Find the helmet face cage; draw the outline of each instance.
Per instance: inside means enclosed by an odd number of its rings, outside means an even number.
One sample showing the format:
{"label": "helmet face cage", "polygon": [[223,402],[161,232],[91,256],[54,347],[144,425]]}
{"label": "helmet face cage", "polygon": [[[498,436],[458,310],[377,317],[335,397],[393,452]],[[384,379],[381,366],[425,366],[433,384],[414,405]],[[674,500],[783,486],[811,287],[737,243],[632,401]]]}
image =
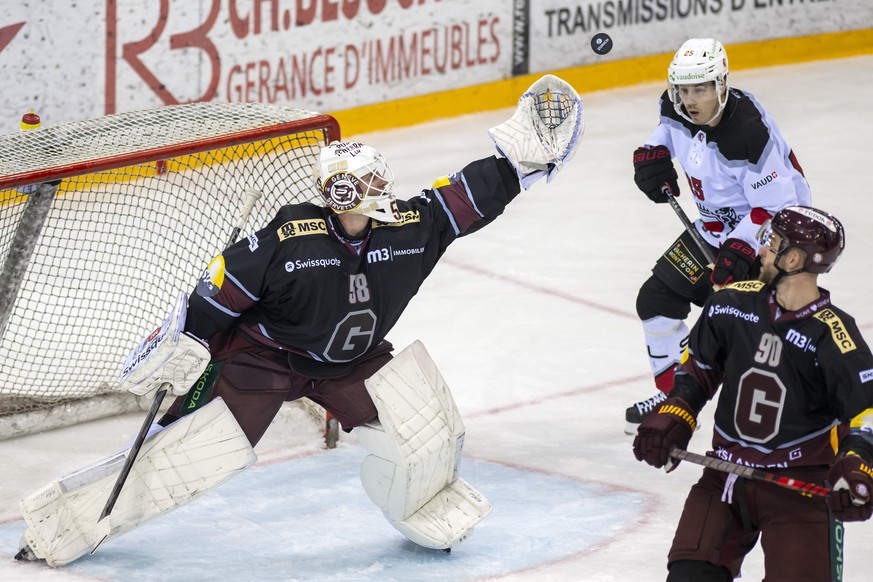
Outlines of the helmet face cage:
{"label": "helmet face cage", "polygon": [[394,176],[383,155],[371,147],[357,142],[336,142],[323,148],[320,155],[319,163],[315,170],[316,182],[324,197],[327,206],[338,213],[362,214],[380,221],[391,222],[401,220],[392,191]]}
{"label": "helmet face cage", "polygon": [[678,50],[668,68],[668,81],[670,85],[670,97],[677,113],[688,121],[694,122],[684,111],[677,86],[714,82],[719,102],[719,107],[713,119],[723,111],[727,101],[727,93],[728,59],[722,43],[714,39],[689,39]]}
{"label": "helmet face cage", "polygon": [[819,274],[829,272],[840,256],[845,246],[844,228],[838,219],[827,213],[810,207],[792,206],[779,211],[772,219],[764,224],[759,232],[759,242],[765,244],[769,242],[773,233],[779,234],[782,240],[778,249],[774,249],[777,253],[777,258],[790,248],[795,247],[807,253],[802,271]]}

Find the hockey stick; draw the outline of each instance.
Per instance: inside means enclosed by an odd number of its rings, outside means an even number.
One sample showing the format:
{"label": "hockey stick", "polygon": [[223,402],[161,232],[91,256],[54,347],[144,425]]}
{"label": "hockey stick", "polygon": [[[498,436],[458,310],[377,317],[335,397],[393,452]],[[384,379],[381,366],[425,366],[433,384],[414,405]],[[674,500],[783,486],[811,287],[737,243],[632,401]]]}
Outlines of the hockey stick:
{"label": "hockey stick", "polygon": [[701,455],[673,447],[668,455],[674,459],[686,461],[712,469],[741,476],[749,479],[768,482],[797,492],[807,497],[827,497],[830,492],[829,488],[800,480],[778,475],[762,470],[737,464],[711,457]]}
{"label": "hockey stick", "polygon": [[[105,524],[99,527],[99,540],[89,553],[93,554],[108,536],[111,528],[108,521],[103,521],[112,511],[140,450],[148,432],[155,418],[166,393],[170,387],[170,383],[165,382],[157,390],[150,408],[131,447],[121,471],[115,483],[98,521],[98,527],[101,522]],[[246,198],[239,219],[232,232],[227,247],[235,242],[250,214],[256,201],[262,196],[261,192],[249,188],[246,192]]]}
{"label": "hockey stick", "polygon": [[844,545],[845,531],[843,523],[834,517],[832,511],[828,507],[830,561],[831,571],[831,582],[843,582],[844,557]]}
{"label": "hockey stick", "polygon": [[662,192],[666,197],[670,205],[696,243],[708,262],[710,266],[715,264],[715,258],[710,247],[702,237],[679,204],[671,193],[666,184],[662,188]]}
{"label": "hockey stick", "polygon": [[[170,384],[165,382],[157,390],[149,411],[146,417],[146,421],[143,423],[131,448],[127,458],[109,496],[98,521],[98,523],[110,514],[131,469],[134,461],[140,450],[150,427],[156,415]],[[105,536],[104,536],[91,553],[101,544]]]}

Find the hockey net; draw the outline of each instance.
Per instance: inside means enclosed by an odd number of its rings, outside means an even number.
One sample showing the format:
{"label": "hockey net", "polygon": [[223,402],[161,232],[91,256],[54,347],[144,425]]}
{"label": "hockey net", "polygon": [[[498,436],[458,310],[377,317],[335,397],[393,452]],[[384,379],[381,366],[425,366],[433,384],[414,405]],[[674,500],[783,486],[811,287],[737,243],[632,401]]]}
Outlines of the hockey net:
{"label": "hockey net", "polygon": [[235,225],[248,188],[263,192],[242,232],[250,232],[265,225],[283,204],[316,199],[311,169],[323,144],[339,139],[339,126],[332,117],[314,112],[265,104],[208,102],[169,106],[0,135],[0,439],[149,407],[119,388],[119,373],[126,356],[140,340],[166,317],[180,291],[190,292],[209,260],[224,248]]}

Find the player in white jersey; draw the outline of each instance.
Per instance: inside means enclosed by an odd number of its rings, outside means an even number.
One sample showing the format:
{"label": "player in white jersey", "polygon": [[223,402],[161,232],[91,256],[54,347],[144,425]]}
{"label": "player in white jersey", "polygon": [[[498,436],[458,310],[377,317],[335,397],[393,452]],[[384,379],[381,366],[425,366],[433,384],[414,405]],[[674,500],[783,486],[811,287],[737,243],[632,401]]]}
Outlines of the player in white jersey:
{"label": "player in white jersey", "polygon": [[671,159],[676,157],[685,173],[700,216],[692,225],[717,259],[711,266],[690,232],[684,231],[657,261],[649,278],[644,282],[637,297],[636,310],[642,322],[649,359],[658,393],[626,409],[626,433],[634,435],[640,422],[672,390],[674,371],[683,356],[689,331],[685,322],[692,303],[700,307],[715,289],[733,282],[755,277],[758,269],[756,233],[762,224],[785,206],[811,204],[810,190],[798,162],[770,115],[751,94],[728,86],[728,59],[723,45],[715,39],[690,39],[679,48],[668,68],[669,89],[660,98],[660,124],[641,147],[634,151],[635,184],[655,203],[668,202],[668,196],[679,196],[678,176]]}

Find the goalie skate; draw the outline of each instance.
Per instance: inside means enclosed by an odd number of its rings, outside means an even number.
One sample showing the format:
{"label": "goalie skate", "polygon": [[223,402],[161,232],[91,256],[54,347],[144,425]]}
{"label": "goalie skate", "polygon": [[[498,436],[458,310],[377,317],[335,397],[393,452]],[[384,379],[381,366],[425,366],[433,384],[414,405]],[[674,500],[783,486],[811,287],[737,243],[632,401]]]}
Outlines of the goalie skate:
{"label": "goalie skate", "polygon": [[22,536],[19,543],[19,550],[14,557],[15,560],[20,561],[39,561],[41,560],[30,547],[24,534]]}

